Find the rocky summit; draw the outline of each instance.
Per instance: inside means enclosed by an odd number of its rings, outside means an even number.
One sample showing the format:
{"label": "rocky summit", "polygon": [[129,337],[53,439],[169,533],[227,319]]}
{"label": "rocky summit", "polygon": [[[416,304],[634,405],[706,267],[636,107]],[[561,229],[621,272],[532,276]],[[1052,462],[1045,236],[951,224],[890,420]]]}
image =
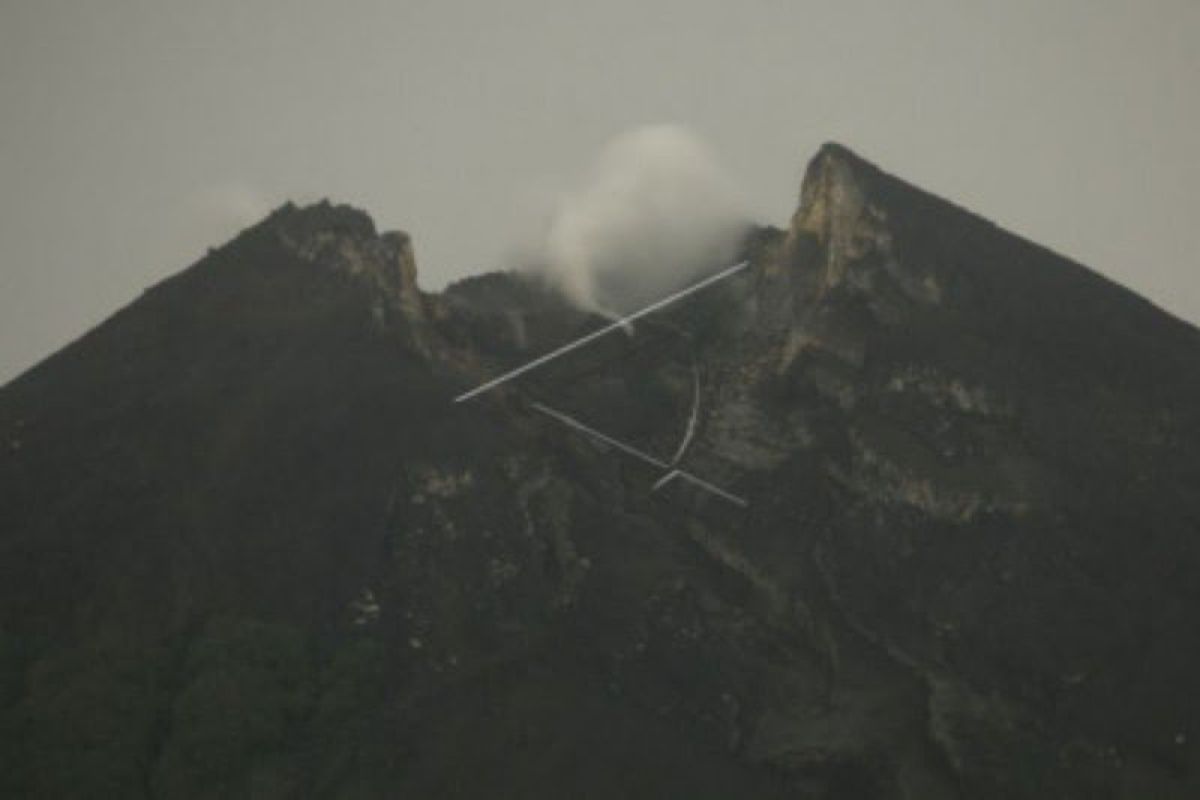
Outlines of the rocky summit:
{"label": "rocky summit", "polygon": [[[410,241],[345,205],[286,206],[143,296],[85,336],[0,390],[0,794],[13,797],[1191,798],[1200,793],[1200,332],[1097,274],[885,173],[842,147],[828,144],[811,160],[791,226],[748,231],[742,271],[488,392],[454,403],[465,391],[606,324],[531,275],[501,272],[467,279],[437,294],[420,291]],[[637,458],[584,426],[651,458]]]}

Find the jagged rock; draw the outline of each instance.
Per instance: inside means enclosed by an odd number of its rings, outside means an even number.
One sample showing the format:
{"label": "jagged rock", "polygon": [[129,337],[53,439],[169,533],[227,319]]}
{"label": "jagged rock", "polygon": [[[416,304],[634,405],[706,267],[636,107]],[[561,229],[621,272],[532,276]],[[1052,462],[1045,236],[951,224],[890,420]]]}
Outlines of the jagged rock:
{"label": "jagged rock", "polygon": [[[0,793],[15,796],[185,796],[1194,797],[1199,789],[1199,583],[1200,333],[1091,272],[886,174],[841,146],[828,144],[812,159],[789,230],[758,229],[745,239],[749,270],[638,325],[467,404],[450,402],[462,390],[601,324],[528,275],[491,274],[423,295],[406,234],[378,234],[369,216],[343,205],[286,206],[1,390],[0,394],[0,553]],[[538,414],[530,400],[548,403],[667,460],[686,441],[680,465],[748,500],[744,509],[677,479],[651,492],[660,474]]]}

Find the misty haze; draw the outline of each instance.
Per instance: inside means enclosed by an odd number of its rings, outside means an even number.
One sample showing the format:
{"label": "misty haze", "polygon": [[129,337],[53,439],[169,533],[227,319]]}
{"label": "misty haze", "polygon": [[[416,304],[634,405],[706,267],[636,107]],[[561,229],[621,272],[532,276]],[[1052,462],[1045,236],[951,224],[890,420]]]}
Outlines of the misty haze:
{"label": "misty haze", "polygon": [[116,3],[23,5],[0,10],[0,577],[0,796],[158,798],[1197,798],[1200,785],[1200,292],[1195,270],[1200,8],[1187,1],[1016,3],[985,9],[954,3],[543,3]]}

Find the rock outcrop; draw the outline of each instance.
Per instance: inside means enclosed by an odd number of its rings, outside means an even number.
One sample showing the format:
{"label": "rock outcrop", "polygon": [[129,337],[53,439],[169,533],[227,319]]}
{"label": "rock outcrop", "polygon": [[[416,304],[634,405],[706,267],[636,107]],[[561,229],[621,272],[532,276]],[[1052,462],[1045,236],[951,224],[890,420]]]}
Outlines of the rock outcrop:
{"label": "rock outcrop", "polygon": [[[461,391],[601,324],[528,276],[501,273],[468,279],[437,295],[420,292],[408,236],[378,233],[367,215],[344,206],[284,207],[0,391],[0,792],[14,796],[1031,797],[1194,797],[1200,789],[1200,582],[1200,458],[1200,333],[1098,275],[886,174],[844,148],[828,144],[811,162],[789,230],[760,229],[746,239],[748,270],[644,322],[468,403],[450,402]],[[679,465],[746,499],[745,509],[678,479],[652,491],[661,474],[539,414],[532,402],[548,403],[666,460],[687,440]]]}

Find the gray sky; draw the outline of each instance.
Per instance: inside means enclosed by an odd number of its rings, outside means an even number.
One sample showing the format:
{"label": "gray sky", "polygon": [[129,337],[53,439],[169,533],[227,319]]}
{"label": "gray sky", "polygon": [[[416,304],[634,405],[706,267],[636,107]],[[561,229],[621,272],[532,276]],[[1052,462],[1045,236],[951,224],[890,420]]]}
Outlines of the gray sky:
{"label": "gray sky", "polygon": [[657,2],[653,0],[453,2],[189,0],[0,0],[0,381],[6,381],[133,299],[144,287],[186,266],[264,209],[288,198],[308,200],[326,196],[365,207],[382,228],[404,228],[414,236],[422,285],[429,288],[497,265],[557,191],[615,135],[643,123],[672,122],[690,126],[716,150],[761,221],[783,225],[795,207],[802,166],[823,140],[840,140],[886,169],[1104,272],[1186,319],[1200,321],[1200,202],[1200,3],[1195,0],[1003,0]]}

